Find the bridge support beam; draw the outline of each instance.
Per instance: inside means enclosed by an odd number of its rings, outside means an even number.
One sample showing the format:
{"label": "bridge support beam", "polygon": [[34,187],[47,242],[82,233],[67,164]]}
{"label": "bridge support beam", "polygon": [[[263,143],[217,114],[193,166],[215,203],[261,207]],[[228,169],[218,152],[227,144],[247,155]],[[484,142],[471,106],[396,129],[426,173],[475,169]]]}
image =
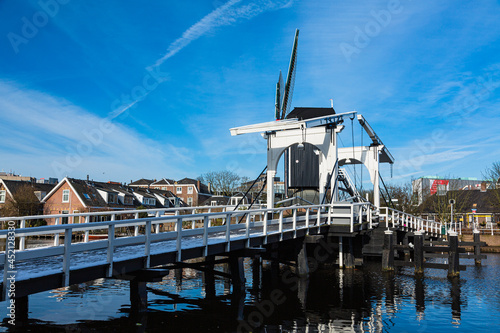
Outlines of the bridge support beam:
{"label": "bridge support beam", "polygon": [[386,230],[384,233],[384,241],[382,253],[382,269],[385,271],[393,271],[394,269],[394,251],[393,247],[394,243],[394,232],[390,230]]}
{"label": "bridge support beam", "polygon": [[481,257],[480,240],[480,233],[478,230],[474,230],[473,235],[473,242],[477,244],[475,245],[474,245],[475,265],[478,266],[482,266]]}
{"label": "bridge support beam", "polygon": [[459,263],[458,240],[458,236],[456,232],[450,231],[448,235],[449,243],[449,265],[448,276],[449,278],[458,277],[460,273],[459,267]]}

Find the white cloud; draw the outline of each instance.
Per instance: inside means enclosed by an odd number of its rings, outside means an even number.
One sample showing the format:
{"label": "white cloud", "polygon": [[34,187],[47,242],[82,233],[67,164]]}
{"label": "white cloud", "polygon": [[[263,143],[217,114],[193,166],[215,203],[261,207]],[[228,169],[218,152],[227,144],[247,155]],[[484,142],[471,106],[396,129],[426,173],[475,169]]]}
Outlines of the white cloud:
{"label": "white cloud", "polygon": [[165,55],[154,64],[154,67],[159,66],[165,61],[177,53],[193,41],[210,32],[217,27],[230,25],[235,23],[239,20],[248,20],[264,12],[289,7],[293,4],[293,0],[282,1],[271,1],[267,0],[255,1],[237,7],[243,0],[230,0],[207,15],[187,29],[180,37],[170,44]]}
{"label": "white cloud", "polygon": [[135,131],[120,124],[110,122],[68,102],[37,91],[23,89],[11,83],[0,81],[0,133],[3,143],[0,147],[0,168],[13,169],[19,172],[37,172],[38,177],[56,176],[60,178],[65,176],[82,177],[89,173],[95,178],[127,181],[131,178],[164,176],[175,178],[183,176],[192,163],[188,150],[180,145],[163,144],[144,137]]}

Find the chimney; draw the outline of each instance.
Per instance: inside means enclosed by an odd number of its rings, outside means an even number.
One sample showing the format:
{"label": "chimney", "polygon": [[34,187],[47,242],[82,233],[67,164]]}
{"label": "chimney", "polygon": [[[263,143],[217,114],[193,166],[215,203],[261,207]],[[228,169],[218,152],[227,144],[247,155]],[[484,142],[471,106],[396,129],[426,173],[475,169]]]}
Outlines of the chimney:
{"label": "chimney", "polygon": [[89,181],[89,175],[87,175],[87,181]]}
{"label": "chimney", "polygon": [[197,180],[197,188],[199,192],[200,190],[200,182],[201,181]]}
{"label": "chimney", "polygon": [[208,182],[208,192],[211,193],[211,184],[212,183]]}

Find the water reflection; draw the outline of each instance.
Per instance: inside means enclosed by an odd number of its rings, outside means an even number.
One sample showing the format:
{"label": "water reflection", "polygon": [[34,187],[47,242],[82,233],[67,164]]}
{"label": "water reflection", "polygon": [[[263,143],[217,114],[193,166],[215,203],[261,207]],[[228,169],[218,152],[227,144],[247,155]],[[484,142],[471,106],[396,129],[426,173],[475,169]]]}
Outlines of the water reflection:
{"label": "water reflection", "polygon": [[[500,296],[496,287],[500,282],[500,256],[491,258],[481,267],[469,267],[460,278],[446,279],[446,272],[428,269],[422,277],[415,277],[411,269],[406,268],[394,273],[382,272],[378,262],[369,262],[361,269],[343,271],[333,266],[325,266],[317,270],[307,278],[298,278],[293,273],[295,269],[285,265],[277,265],[258,258],[244,262],[246,282],[245,288],[234,288],[223,275],[229,271],[227,263],[213,265],[220,275],[208,270],[200,271],[189,268],[171,270],[170,275],[158,283],[149,283],[149,311],[140,313],[132,311],[129,300],[129,283],[117,280],[98,280],[31,296],[29,330],[43,332],[127,331],[132,332],[287,332],[387,332],[391,331],[424,332],[446,331],[454,328],[460,331],[469,331],[494,325],[500,318]],[[471,318],[483,316],[484,320],[479,321],[463,320],[465,312]],[[484,318],[487,310],[489,316]]]}

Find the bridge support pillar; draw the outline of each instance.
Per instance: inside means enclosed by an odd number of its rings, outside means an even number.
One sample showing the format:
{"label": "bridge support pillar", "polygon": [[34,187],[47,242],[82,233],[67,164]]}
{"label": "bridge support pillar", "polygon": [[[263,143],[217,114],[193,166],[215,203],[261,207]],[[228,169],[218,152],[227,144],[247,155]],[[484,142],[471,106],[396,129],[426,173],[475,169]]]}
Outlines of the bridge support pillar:
{"label": "bridge support pillar", "polygon": [[309,273],[309,269],[306,246],[308,244],[304,241],[300,250],[297,256],[297,275],[301,277],[308,277]]}
{"label": "bridge support pillar", "polygon": [[480,233],[478,230],[474,230],[473,235],[473,242],[478,244],[474,245],[475,264],[477,266],[481,266],[482,264],[480,254],[481,256],[480,241]]}
{"label": "bridge support pillar", "polygon": [[231,274],[233,286],[233,293],[235,289],[243,289],[245,285],[245,280],[243,263],[243,259],[244,258],[240,257],[231,256],[229,259],[230,272]]}
{"label": "bridge support pillar", "polygon": [[449,251],[449,265],[448,276],[449,278],[458,277],[460,273],[459,268],[459,263],[458,240],[458,236],[456,232],[450,231],[448,235],[449,245],[450,250]]}
{"label": "bridge support pillar", "polygon": [[260,255],[256,255],[253,259],[252,264],[252,288],[255,293],[256,293],[260,290],[261,272],[261,265],[262,261]]}
{"label": "bridge support pillar", "polygon": [[130,281],[130,292],[131,312],[135,313],[147,311],[147,303],[148,303],[146,282],[138,279],[134,279]]}
{"label": "bridge support pillar", "polygon": [[424,271],[423,267],[424,261],[424,248],[423,250],[424,243],[424,239],[423,232],[421,231],[417,231],[414,235],[414,252],[415,274],[418,275],[422,275]]}
{"label": "bridge support pillar", "polygon": [[353,244],[353,240],[350,236],[348,239],[348,248],[346,253],[345,254],[345,268],[348,269],[353,269],[355,268],[354,257]]}
{"label": "bridge support pillar", "polygon": [[394,232],[390,230],[386,230],[384,233],[384,241],[382,255],[382,269],[385,271],[393,271],[394,269],[394,251],[393,247],[394,243]]}
{"label": "bridge support pillar", "polygon": [[205,296],[207,299],[211,299],[215,298],[216,294],[215,287],[214,261],[215,260],[214,256],[208,256],[206,259],[206,270],[203,271],[203,275],[202,276],[205,292]]}

